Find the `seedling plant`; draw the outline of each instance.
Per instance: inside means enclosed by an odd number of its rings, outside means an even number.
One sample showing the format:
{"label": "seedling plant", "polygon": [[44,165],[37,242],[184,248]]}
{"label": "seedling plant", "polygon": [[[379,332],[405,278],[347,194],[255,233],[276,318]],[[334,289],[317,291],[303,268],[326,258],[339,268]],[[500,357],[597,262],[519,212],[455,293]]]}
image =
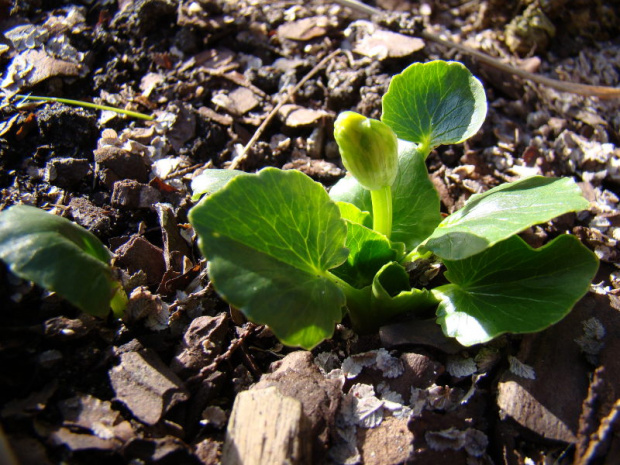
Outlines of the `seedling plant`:
{"label": "seedling plant", "polygon": [[[486,117],[486,97],[481,83],[460,63],[437,61],[414,64],[393,78],[383,100],[381,122],[352,112],[344,112],[336,119],[334,134],[345,166],[350,172],[329,191],[301,172],[266,168],[255,174],[226,170],[210,170],[193,181],[194,198],[204,197],[188,214],[199,239],[199,246],[207,259],[210,280],[221,296],[255,322],[268,325],[284,344],[310,349],[332,335],[336,324],[347,314],[354,329],[361,333],[376,331],[383,324],[404,313],[423,316],[432,308],[444,333],[466,346],[488,341],[504,333],[537,332],[561,320],[588,290],[599,264],[594,254],[572,235],[560,235],[539,249],[532,249],[517,233],[568,212],[584,210],[589,205],[572,179],[535,176],[502,185],[471,197],[463,208],[442,219],[438,194],[429,177],[424,160],[439,145],[461,143],[476,133]],[[442,262],[447,283],[431,289],[411,286],[407,268],[423,259]]]}

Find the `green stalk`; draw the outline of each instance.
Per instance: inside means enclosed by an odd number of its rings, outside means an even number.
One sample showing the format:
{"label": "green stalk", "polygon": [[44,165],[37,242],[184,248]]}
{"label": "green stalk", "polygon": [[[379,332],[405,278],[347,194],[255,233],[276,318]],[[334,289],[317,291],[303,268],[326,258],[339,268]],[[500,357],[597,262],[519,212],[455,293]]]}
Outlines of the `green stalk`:
{"label": "green stalk", "polygon": [[27,95],[21,95],[19,94],[15,96],[24,100],[37,101],[64,103],[65,104],[100,110],[112,111],[121,114],[136,118],[147,120],[153,120],[156,119],[152,116],[137,112],[122,109],[110,106],[96,104],[88,102],[69,99],[53,97],[46,97]]}
{"label": "green stalk", "polygon": [[373,229],[378,232],[385,235],[389,240],[392,229],[392,191],[391,186],[386,186],[376,190],[371,190],[371,195],[373,214]]}

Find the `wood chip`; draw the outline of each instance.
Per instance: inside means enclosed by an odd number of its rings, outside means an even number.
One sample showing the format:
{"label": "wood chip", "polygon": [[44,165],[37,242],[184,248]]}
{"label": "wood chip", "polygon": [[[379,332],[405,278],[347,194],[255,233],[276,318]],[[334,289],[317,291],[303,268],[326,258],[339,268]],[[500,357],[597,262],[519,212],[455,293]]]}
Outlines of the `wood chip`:
{"label": "wood chip", "polygon": [[311,439],[309,432],[308,421],[303,412],[301,402],[291,397],[284,396],[274,387],[258,389],[242,392],[236,397],[228,427],[221,462],[230,465],[250,465],[286,463],[292,465],[311,464]]}
{"label": "wood chip", "polygon": [[212,102],[216,105],[225,109],[231,114],[239,116],[244,114],[255,108],[259,103],[259,101],[255,94],[250,90],[241,86],[228,94],[217,94],[212,98]]}
{"label": "wood chip", "polygon": [[353,51],[362,55],[370,57],[375,57],[381,60],[388,58],[400,58],[408,56],[420,50],[424,47],[424,41],[421,39],[407,36],[389,31],[378,30],[365,37],[355,44]]}
{"label": "wood chip", "polygon": [[329,115],[329,113],[323,110],[317,110],[306,108],[292,104],[286,104],[280,108],[279,115],[287,127],[298,127],[307,126],[316,123],[322,118]]}
{"label": "wood chip", "polygon": [[324,36],[327,32],[328,18],[324,16],[317,16],[284,23],[277,30],[277,35],[280,40],[285,39],[303,41],[307,41],[311,39]]}

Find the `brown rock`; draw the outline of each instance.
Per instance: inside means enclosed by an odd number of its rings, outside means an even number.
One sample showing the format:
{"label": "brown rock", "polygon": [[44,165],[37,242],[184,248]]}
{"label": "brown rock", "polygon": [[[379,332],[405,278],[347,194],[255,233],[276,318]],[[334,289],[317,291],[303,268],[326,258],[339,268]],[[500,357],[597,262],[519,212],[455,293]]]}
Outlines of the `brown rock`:
{"label": "brown rock", "polygon": [[106,168],[110,170],[115,174],[117,179],[132,179],[144,183],[148,182],[150,168],[148,165],[148,161],[144,155],[138,152],[129,151],[122,148],[111,145],[107,145],[99,148],[94,151],[95,160],[102,168]]}
{"label": "brown rock", "polygon": [[155,204],[161,200],[161,193],[156,189],[148,185],[140,183],[134,180],[128,179],[115,182],[113,186],[113,192],[111,198],[111,203],[113,206],[131,209],[151,209]]}
{"label": "brown rock", "polygon": [[95,205],[86,198],[82,197],[73,197],[69,203],[69,208],[71,215],[76,223],[97,234],[109,234],[116,218],[115,210],[101,208]]}
{"label": "brown rock", "polygon": [[164,274],[166,267],[162,249],[155,246],[141,236],[134,236],[114,251],[117,257],[116,265],[127,269],[129,273],[133,274],[141,270],[147,275],[147,285],[159,284]]}
{"label": "brown rock", "polygon": [[126,405],[135,417],[146,424],[153,425],[157,423],[170,408],[180,402],[185,401],[189,398],[181,380],[153,353],[145,350],[138,352],[127,352],[120,355],[120,364],[109,371],[109,377],[117,399]]}
{"label": "brown rock", "polygon": [[90,180],[92,183],[92,173],[91,162],[85,159],[65,158],[53,158],[46,164],[45,173],[45,180],[53,185],[67,188],[79,186],[82,182]]}
{"label": "brown rock", "polygon": [[389,417],[384,419],[378,427],[369,429],[363,428],[358,428],[358,444],[361,444],[360,451],[365,465],[390,465],[407,462],[413,452],[413,435],[407,425],[409,420],[405,419],[398,419],[394,417]]}

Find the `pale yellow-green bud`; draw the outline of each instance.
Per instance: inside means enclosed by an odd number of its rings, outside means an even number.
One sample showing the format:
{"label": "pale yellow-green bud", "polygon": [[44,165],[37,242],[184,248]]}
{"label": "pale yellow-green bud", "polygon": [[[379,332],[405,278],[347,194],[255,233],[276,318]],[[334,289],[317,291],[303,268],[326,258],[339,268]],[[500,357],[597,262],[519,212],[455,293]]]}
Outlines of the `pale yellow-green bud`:
{"label": "pale yellow-green bud", "polygon": [[366,190],[376,190],[392,185],[396,177],[398,169],[398,146],[397,137],[391,128],[379,120],[371,119],[354,112],[347,111],[340,114],[334,124],[334,134],[345,167]]}

